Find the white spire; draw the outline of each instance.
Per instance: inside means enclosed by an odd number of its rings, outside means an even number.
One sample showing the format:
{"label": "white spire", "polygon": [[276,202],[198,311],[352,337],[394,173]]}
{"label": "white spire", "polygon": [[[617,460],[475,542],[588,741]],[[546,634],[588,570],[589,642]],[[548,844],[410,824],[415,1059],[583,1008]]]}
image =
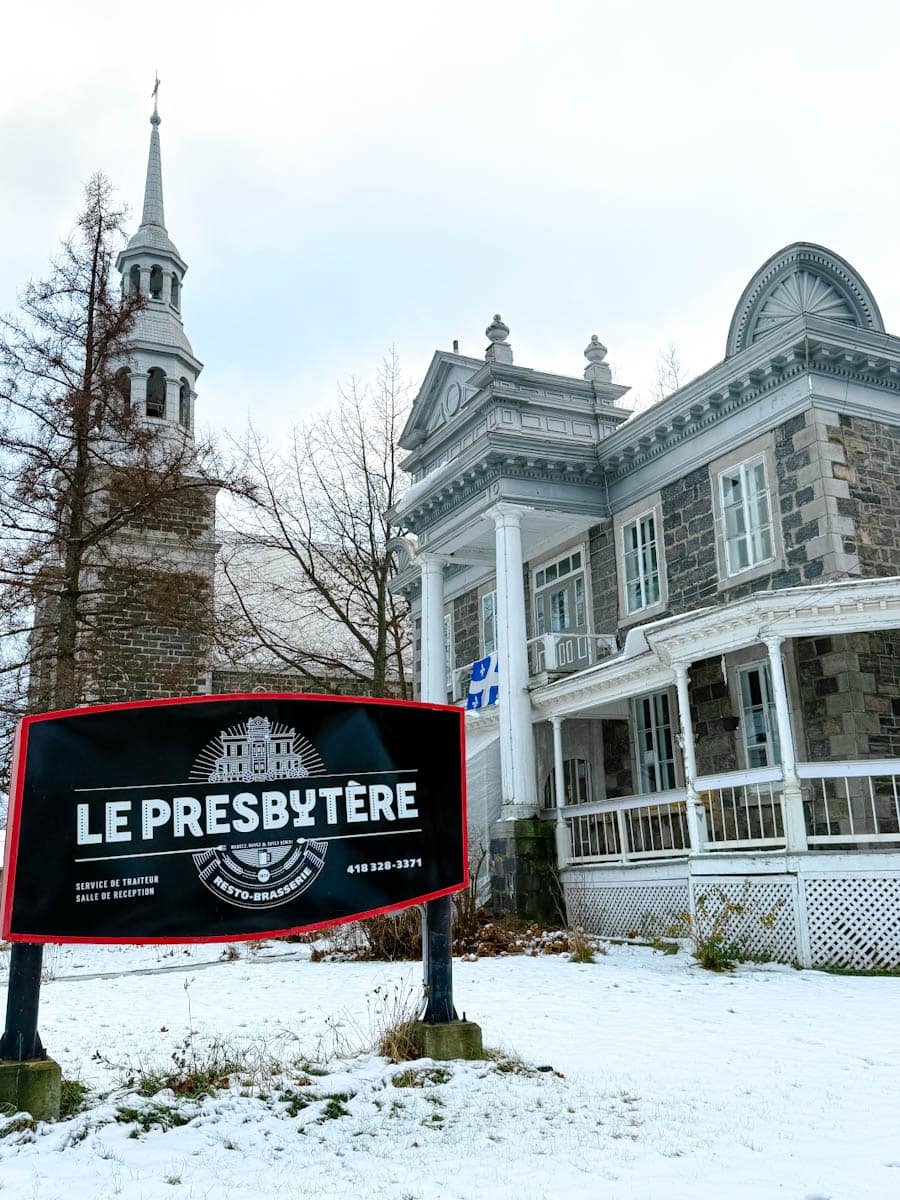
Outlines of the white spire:
{"label": "white spire", "polygon": [[157,106],[157,98],[159,83],[158,77],[153,91],[154,109],[150,119],[152,127],[141,226],[154,225],[165,229],[159,132],[160,119]]}

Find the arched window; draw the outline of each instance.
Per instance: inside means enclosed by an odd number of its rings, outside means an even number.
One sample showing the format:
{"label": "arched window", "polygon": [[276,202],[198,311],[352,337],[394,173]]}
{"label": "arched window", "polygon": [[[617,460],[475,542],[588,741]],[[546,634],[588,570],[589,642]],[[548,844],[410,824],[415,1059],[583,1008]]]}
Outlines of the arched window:
{"label": "arched window", "polygon": [[141,289],[140,270],[139,265],[134,265],[130,268],[129,275],[129,290],[133,293],[139,293]]}
{"label": "arched window", "polygon": [[180,382],[179,397],[179,424],[185,428],[190,428],[191,402],[191,389],[187,380],[182,378]]}
{"label": "arched window", "polygon": [[160,265],[154,265],[150,271],[149,295],[152,300],[158,300],[162,298],[163,280],[163,273]]}
{"label": "arched window", "polygon": [[[565,805],[587,803],[590,799],[590,767],[588,761],[577,758],[564,759]],[[548,809],[556,808],[555,771],[551,770],[545,781],[543,796],[543,808]]]}
{"label": "arched window", "polygon": [[171,277],[171,303],[176,311],[180,310],[180,282],[177,274],[173,273]]}
{"label": "arched window", "polygon": [[121,397],[126,409],[130,407],[131,397],[131,378],[129,369],[124,367],[118,370],[114,378],[114,385],[116,390]]}
{"label": "arched window", "polygon": [[146,411],[147,417],[165,418],[166,380],[164,373],[159,367],[153,367],[148,373]]}

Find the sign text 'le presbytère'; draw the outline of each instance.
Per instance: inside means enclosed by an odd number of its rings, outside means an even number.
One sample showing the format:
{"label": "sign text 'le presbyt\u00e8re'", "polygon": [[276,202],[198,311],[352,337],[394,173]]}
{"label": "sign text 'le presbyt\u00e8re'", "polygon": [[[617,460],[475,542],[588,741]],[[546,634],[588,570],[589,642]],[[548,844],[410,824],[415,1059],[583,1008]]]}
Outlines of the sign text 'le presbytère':
{"label": "sign text 'le presbyt\u00e8re'", "polygon": [[107,706],[24,719],[19,730],[3,881],[2,936],[14,941],[175,941],[249,938],[313,928],[432,899],[458,890],[467,883],[462,712],[456,708],[395,702],[253,694]]}

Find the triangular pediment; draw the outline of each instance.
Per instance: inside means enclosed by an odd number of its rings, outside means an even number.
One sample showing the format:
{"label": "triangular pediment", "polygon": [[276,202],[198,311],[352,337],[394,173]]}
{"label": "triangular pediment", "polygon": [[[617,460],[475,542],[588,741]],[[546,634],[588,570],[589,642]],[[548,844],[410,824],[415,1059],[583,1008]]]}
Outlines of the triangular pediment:
{"label": "triangular pediment", "polygon": [[463,410],[475,392],[469,382],[483,365],[483,361],[450,352],[438,351],[434,355],[422,385],[416,397],[400,439],[400,445],[406,450],[414,450],[435,434],[462,418]]}

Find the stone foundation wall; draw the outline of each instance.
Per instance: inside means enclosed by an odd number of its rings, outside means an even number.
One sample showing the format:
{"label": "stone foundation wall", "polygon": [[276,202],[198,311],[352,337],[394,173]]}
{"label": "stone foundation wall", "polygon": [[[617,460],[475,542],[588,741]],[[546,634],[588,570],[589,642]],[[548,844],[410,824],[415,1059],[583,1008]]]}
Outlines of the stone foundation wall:
{"label": "stone foundation wall", "polygon": [[490,854],[491,906],[493,911],[547,924],[555,924],[564,920],[562,899],[556,866],[555,832],[553,822],[536,819],[498,821],[491,828]]}

